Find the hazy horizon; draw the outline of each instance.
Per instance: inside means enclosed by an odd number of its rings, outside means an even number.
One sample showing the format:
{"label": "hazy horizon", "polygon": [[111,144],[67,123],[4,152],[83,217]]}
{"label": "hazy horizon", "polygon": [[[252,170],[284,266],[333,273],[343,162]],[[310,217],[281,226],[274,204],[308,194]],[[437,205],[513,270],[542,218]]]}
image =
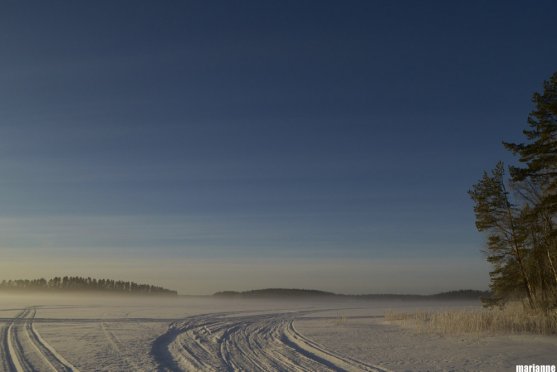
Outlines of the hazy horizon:
{"label": "hazy horizon", "polygon": [[[293,263],[289,260],[281,259],[271,263],[267,260],[248,260],[244,262],[237,260],[218,261],[214,260],[162,260],[155,258],[147,260],[138,260],[125,257],[108,264],[104,261],[91,258],[67,259],[64,261],[70,268],[60,268],[58,263],[43,256],[40,266],[30,266],[28,262],[36,262],[36,258],[32,260],[20,260],[9,263],[9,268],[2,268],[2,279],[33,279],[43,277],[47,279],[54,276],[79,276],[130,281],[163,286],[170,289],[178,290],[179,294],[207,295],[226,290],[241,291],[268,288],[296,288],[315,289],[345,294],[363,294],[384,293],[407,294],[433,294],[446,291],[465,289],[487,290],[483,276],[485,268],[476,269],[476,281],[469,280],[470,270],[474,270],[474,261],[470,260],[455,264],[448,260],[438,260],[434,261],[416,260],[403,264],[395,260],[380,260],[372,261],[331,259],[318,261],[306,259]],[[418,276],[422,281],[410,285]],[[33,272],[25,277],[21,272]],[[447,278],[443,282],[439,282],[438,277]],[[152,269],[163,266],[163,270]]]}
{"label": "hazy horizon", "polygon": [[555,70],[554,14],[557,10],[555,1],[446,3],[308,2],[300,1],[199,4],[184,2],[161,3],[120,1],[85,3],[8,2],[2,6],[0,28],[0,280],[71,275],[112,278],[165,286],[185,294],[210,294],[217,291],[281,287],[309,288],[351,294],[380,292],[422,294],[461,289],[487,289],[489,267],[483,255],[484,240],[474,227],[474,217],[467,189],[499,160],[512,161],[500,141],[519,139],[531,106],[530,97]]}

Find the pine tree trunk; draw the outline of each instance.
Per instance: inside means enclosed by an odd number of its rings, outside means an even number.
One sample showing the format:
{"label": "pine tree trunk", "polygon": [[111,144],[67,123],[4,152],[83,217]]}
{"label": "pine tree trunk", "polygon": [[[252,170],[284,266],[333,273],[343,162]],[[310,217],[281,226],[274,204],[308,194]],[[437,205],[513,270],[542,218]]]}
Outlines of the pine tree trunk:
{"label": "pine tree trunk", "polygon": [[555,296],[557,296],[557,271],[553,262],[549,248],[554,241],[554,238],[552,238],[552,233],[554,229],[553,223],[551,217],[547,214],[545,208],[542,212],[542,216],[545,226],[546,231],[544,233],[547,238],[546,241],[549,240],[545,245],[545,250],[554,281]]}
{"label": "pine tree trunk", "polygon": [[556,287],[557,285],[557,272],[553,263],[549,249],[546,248],[546,252],[549,264],[552,271],[555,282]]}
{"label": "pine tree trunk", "polygon": [[535,302],[533,296],[533,292],[531,284],[529,280],[523,264],[521,256],[518,251],[519,250],[515,248],[516,252],[517,261],[519,265],[525,287],[527,294],[528,300],[531,308],[535,308]]}
{"label": "pine tree trunk", "polygon": [[520,270],[527,294],[528,300],[531,308],[535,308],[535,304],[533,296],[533,290],[530,282],[527,275],[520,252],[520,248],[515,226],[515,218],[514,218],[510,202],[507,198],[507,192],[503,183],[502,188],[505,196],[506,208],[507,215],[509,219],[509,224],[511,235],[512,244],[516,259],[519,265]]}

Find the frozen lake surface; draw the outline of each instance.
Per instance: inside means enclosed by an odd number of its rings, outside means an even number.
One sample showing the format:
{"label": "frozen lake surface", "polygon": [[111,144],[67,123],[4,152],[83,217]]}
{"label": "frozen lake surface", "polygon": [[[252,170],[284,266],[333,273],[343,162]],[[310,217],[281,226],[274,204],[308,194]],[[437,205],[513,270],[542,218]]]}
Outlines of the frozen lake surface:
{"label": "frozen lake surface", "polygon": [[1,332],[0,367],[1,371],[199,371],[319,371],[510,370],[517,364],[557,364],[557,341],[555,337],[494,335],[465,335],[445,336],[420,332],[385,322],[382,316],[386,310],[402,310],[480,306],[472,302],[381,302],[346,300],[249,300],[196,297],[161,298],[155,297],[86,297],[51,295],[0,295],[0,327]]}

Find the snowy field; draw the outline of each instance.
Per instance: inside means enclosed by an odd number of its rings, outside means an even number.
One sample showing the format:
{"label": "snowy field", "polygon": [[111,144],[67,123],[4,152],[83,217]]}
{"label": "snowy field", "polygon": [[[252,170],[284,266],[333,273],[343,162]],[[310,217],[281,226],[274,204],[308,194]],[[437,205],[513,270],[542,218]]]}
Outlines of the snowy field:
{"label": "snowy field", "polygon": [[295,301],[231,300],[197,297],[157,298],[41,296],[21,295],[0,295],[1,371],[61,371],[70,370],[93,371],[213,371],[275,371],[311,371],[344,370],[348,371],[483,370],[514,370],[515,364],[557,364],[557,338],[536,336],[470,335],[444,336],[420,332],[384,322],[383,315],[386,310],[401,310],[480,306],[475,303],[392,302],[299,300]]}

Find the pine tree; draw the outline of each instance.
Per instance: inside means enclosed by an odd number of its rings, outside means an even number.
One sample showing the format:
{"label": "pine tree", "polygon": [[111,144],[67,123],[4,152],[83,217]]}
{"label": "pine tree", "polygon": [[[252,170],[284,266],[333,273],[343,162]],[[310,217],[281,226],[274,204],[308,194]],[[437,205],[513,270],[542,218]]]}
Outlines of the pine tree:
{"label": "pine tree", "polygon": [[505,147],[519,157],[521,166],[509,167],[511,178],[508,186],[514,193],[513,199],[508,192],[504,177],[505,172],[503,164],[499,163],[491,174],[485,173],[483,177],[469,193],[475,203],[476,225],[479,231],[488,232],[488,260],[493,266],[491,277],[492,303],[500,304],[517,295],[527,297],[530,306],[548,309],[557,307],[557,229],[554,224],[557,217],[557,72],[545,83],[543,92],[534,94],[532,99],[535,107],[528,117],[528,129],[522,131],[526,138],[524,143],[503,143]]}
{"label": "pine tree", "polygon": [[526,259],[527,253],[525,244],[527,235],[520,222],[521,214],[517,206],[511,203],[504,181],[504,164],[500,161],[490,175],[485,171],[481,180],[470,189],[469,194],[475,203],[474,211],[476,216],[476,226],[478,230],[488,234],[488,261],[493,265],[494,269],[490,274],[491,278],[491,287],[496,303],[502,303],[517,290],[516,283],[521,283],[528,300],[530,306],[534,308],[534,291],[526,267]]}
{"label": "pine tree", "polygon": [[536,108],[528,115],[528,122],[529,128],[523,131],[527,141],[526,143],[504,143],[505,147],[519,157],[520,162],[525,166],[510,168],[512,179],[515,184],[527,184],[530,196],[534,195],[535,201],[527,200],[532,208],[531,214],[541,228],[537,241],[537,248],[544,257],[543,264],[537,270],[544,270],[550,278],[547,288],[552,288],[552,296],[557,302],[557,231],[554,221],[557,216],[557,71],[544,84],[543,93],[534,93],[532,100]]}
{"label": "pine tree", "polygon": [[522,131],[528,142],[519,144],[503,142],[505,147],[519,157],[520,162],[525,164],[525,167],[511,167],[511,175],[514,182],[518,182],[530,179],[536,184],[540,186],[542,198],[541,203],[553,216],[557,211],[557,72],[551,76],[549,80],[544,82],[544,90],[542,94],[534,93],[532,100],[535,105],[535,110],[530,113],[528,117],[529,129]]}

